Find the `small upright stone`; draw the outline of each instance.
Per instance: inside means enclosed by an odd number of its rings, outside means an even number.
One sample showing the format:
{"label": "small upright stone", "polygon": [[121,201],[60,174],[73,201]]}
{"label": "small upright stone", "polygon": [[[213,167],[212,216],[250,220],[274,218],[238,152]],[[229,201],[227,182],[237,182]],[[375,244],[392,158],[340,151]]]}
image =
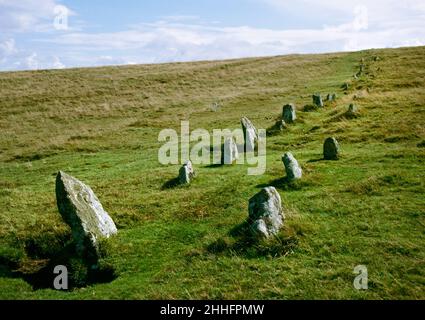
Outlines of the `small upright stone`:
{"label": "small upright stone", "polygon": [[278,122],[277,120],[275,127],[278,129],[276,130],[282,131],[288,128],[286,122],[284,120],[280,120]]}
{"label": "small upright stone", "polygon": [[258,134],[257,130],[250,120],[248,118],[244,117],[241,119],[241,123],[244,135],[245,143],[245,151],[248,152],[254,151],[256,147],[256,145],[258,141]]}
{"label": "small upright stone", "polygon": [[189,159],[180,169],[179,174],[179,180],[180,184],[190,184],[195,175],[195,174],[192,163]]}
{"label": "small upright stone", "polygon": [[287,152],[289,153],[285,153],[282,159],[285,169],[287,177],[289,181],[297,180],[302,178],[302,170],[298,162],[292,154],[292,153]]}
{"label": "small upright stone", "polygon": [[296,113],[296,108],[294,104],[288,104],[283,107],[282,120],[286,123],[294,123],[297,118]]}
{"label": "small upright stone", "polygon": [[277,234],[283,225],[285,217],[282,207],[281,197],[274,187],[268,187],[263,189],[249,200],[249,223],[252,231],[259,237],[267,238]]}
{"label": "small upright stone", "polygon": [[349,83],[344,83],[342,87],[343,90],[347,91],[351,88],[350,87]]}
{"label": "small upright stone", "polygon": [[358,70],[357,76],[360,77],[363,73],[365,70],[365,65],[362,63],[359,67],[359,72]]}
{"label": "small upright stone", "polygon": [[349,117],[357,117],[358,115],[358,107],[356,105],[352,104],[350,104],[349,108],[346,114]]}
{"label": "small upright stone", "polygon": [[337,97],[338,96],[334,93],[332,94],[328,94],[327,96],[327,100],[328,102],[332,102],[336,101]]}
{"label": "small upright stone", "polygon": [[77,253],[81,256],[96,258],[99,254],[99,240],[103,238],[108,238],[117,233],[116,225],[108,214],[103,208],[100,202],[90,187],[75,178],[61,171],[57,174],[56,181],[56,195],[59,212],[64,220],[71,228],[72,236],[76,246]]}
{"label": "small upright stone", "polygon": [[320,108],[324,107],[324,105],[322,97],[320,94],[314,94],[313,97],[313,104]]}
{"label": "small upright stone", "polygon": [[324,159],[327,160],[338,160],[339,158],[339,154],[340,150],[339,145],[337,141],[334,137],[333,137],[326,139],[326,140],[324,144]]}
{"label": "small upright stone", "polygon": [[235,161],[239,159],[239,154],[237,145],[234,140],[233,137],[228,137],[225,141],[223,148],[222,155],[222,163],[226,165],[230,165],[234,163]]}

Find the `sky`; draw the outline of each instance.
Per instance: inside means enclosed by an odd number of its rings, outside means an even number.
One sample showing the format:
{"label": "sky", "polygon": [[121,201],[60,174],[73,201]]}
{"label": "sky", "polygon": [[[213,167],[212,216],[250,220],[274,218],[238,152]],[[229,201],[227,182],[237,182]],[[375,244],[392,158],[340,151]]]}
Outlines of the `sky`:
{"label": "sky", "polygon": [[425,45],[425,0],[365,0],[361,1],[315,0],[127,0],[0,0],[0,71],[50,69],[81,67],[226,59],[249,57],[282,55],[296,53],[318,53],[344,51],[355,51],[365,49]]}

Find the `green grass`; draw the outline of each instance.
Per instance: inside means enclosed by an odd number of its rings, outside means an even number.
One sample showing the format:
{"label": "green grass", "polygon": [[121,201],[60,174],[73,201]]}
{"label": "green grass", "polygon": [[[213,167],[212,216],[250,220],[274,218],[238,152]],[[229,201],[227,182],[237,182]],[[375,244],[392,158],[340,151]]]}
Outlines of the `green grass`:
{"label": "green grass", "polygon": [[[302,55],[226,61],[30,72],[0,73],[0,299],[425,299],[425,148],[425,47],[319,55]],[[61,220],[55,201],[55,174],[61,169],[91,186],[119,228],[119,234],[111,242],[106,262],[114,266],[118,275],[114,281],[64,292],[47,289],[36,290],[13,270],[32,270],[59,251],[69,238],[69,229]],[[287,131],[267,137],[267,173],[261,176],[247,176],[247,166],[214,167],[196,166],[198,177],[191,186],[166,189],[162,186],[177,176],[179,166],[161,166],[157,160],[159,132],[165,128],[179,128],[181,120],[190,120],[191,129],[238,128],[241,116],[248,116],[258,128],[270,128],[281,113],[282,105],[293,102],[297,105],[299,121]],[[275,185],[282,197],[287,219],[279,237],[268,242],[252,243],[238,232],[248,215],[248,199],[266,185]],[[290,185],[283,184],[284,171],[280,156],[291,151],[305,170],[303,180]],[[316,92],[338,94],[338,101],[320,110],[302,112],[303,106],[311,103],[311,95]],[[342,155],[340,161],[321,161],[323,141],[333,135],[341,143]],[[367,265],[369,273],[369,291],[358,291],[353,288],[354,266]],[[360,108],[360,116],[351,120],[343,116],[352,101]],[[363,57],[367,66],[365,74],[357,81],[353,78]],[[210,107],[217,100],[224,106],[214,113]],[[346,81],[351,84],[348,93],[340,88]]]}

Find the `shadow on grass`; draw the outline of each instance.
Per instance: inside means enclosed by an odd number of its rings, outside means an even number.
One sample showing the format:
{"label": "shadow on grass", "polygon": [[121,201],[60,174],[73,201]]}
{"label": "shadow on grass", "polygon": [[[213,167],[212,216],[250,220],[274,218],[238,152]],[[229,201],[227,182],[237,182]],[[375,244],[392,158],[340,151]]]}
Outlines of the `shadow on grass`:
{"label": "shadow on grass", "polygon": [[315,163],[325,161],[327,161],[323,158],[319,158],[315,159],[312,159],[307,161],[307,163]]}
{"label": "shadow on grass", "polygon": [[39,252],[43,250],[34,246],[26,249],[26,256],[19,259],[5,256],[0,256],[0,277],[7,278],[20,278],[30,284],[33,290],[50,289],[54,289],[54,280],[59,274],[53,273],[56,266],[66,266],[68,273],[68,290],[85,287],[99,283],[109,283],[116,279],[117,275],[113,266],[105,262],[102,257],[98,258],[87,256],[82,257],[76,254],[75,250],[75,246],[71,241],[64,247],[59,249],[55,248],[49,250],[49,257],[45,256],[45,252]]}
{"label": "shadow on grass", "polygon": [[167,190],[175,188],[179,186],[180,186],[180,182],[178,177],[176,178],[171,179],[162,185],[161,190]]}
{"label": "shadow on grass", "polygon": [[264,188],[269,187],[271,186],[281,190],[288,191],[296,191],[300,190],[304,187],[310,185],[307,181],[300,179],[302,180],[291,180],[286,177],[277,179],[273,180],[268,183],[260,184],[255,187],[258,188]]}
{"label": "shadow on grass", "polygon": [[285,231],[280,232],[279,234],[269,239],[259,239],[253,235],[248,222],[247,221],[235,227],[225,236],[208,245],[207,250],[208,252],[213,254],[234,255],[240,255],[247,258],[270,257],[278,257],[287,255],[293,253],[298,244],[298,238],[295,236],[291,236],[285,235]]}
{"label": "shadow on grass", "polygon": [[204,167],[207,168],[211,169],[224,167],[224,164],[222,163],[218,163],[220,164],[211,164]]}

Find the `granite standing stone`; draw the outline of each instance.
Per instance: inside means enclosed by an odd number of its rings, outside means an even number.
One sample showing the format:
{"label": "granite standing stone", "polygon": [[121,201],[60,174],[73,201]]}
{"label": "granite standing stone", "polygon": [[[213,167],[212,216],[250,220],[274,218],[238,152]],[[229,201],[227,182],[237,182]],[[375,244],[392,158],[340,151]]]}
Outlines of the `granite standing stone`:
{"label": "granite standing stone", "polygon": [[257,130],[250,120],[248,118],[244,117],[241,119],[241,123],[244,135],[245,143],[245,151],[250,152],[255,150],[257,142],[258,142],[258,134]]}
{"label": "granite standing stone", "polygon": [[232,164],[237,160],[239,159],[239,154],[237,145],[233,138],[234,137],[230,137],[225,140],[225,141],[222,154],[223,164],[228,165]]}
{"label": "granite standing stone", "polygon": [[282,159],[285,169],[287,177],[290,181],[296,180],[302,178],[302,170],[298,162],[292,154],[292,153],[287,152],[289,153],[285,153]]}
{"label": "granite standing stone", "polygon": [[115,223],[109,215],[103,208],[100,202],[90,187],[73,177],[61,171],[57,174],[56,181],[56,195],[58,208],[60,213],[64,220],[71,228],[73,239],[76,245],[78,255],[85,255],[98,256],[99,244],[99,240],[103,238],[106,239],[117,233],[117,229]]}
{"label": "granite standing stone", "polygon": [[297,118],[296,113],[296,108],[294,104],[288,104],[283,107],[282,120],[286,123],[294,123]]}
{"label": "granite standing stone", "polygon": [[195,176],[195,174],[192,163],[191,161],[187,161],[180,169],[179,174],[179,180],[180,184],[190,184],[192,180]]}
{"label": "granite standing stone", "polygon": [[339,155],[340,149],[339,145],[337,141],[334,137],[333,137],[326,139],[326,140],[324,144],[324,159],[327,160],[337,160],[339,159]]}
{"label": "granite standing stone", "polygon": [[324,107],[324,105],[322,97],[320,94],[314,94],[313,97],[313,104],[320,108]]}
{"label": "granite standing stone", "polygon": [[281,198],[275,187],[268,187],[263,189],[257,194],[249,200],[249,221],[251,229],[256,236],[267,238],[277,234],[282,227],[284,222],[285,216],[283,212]]}

